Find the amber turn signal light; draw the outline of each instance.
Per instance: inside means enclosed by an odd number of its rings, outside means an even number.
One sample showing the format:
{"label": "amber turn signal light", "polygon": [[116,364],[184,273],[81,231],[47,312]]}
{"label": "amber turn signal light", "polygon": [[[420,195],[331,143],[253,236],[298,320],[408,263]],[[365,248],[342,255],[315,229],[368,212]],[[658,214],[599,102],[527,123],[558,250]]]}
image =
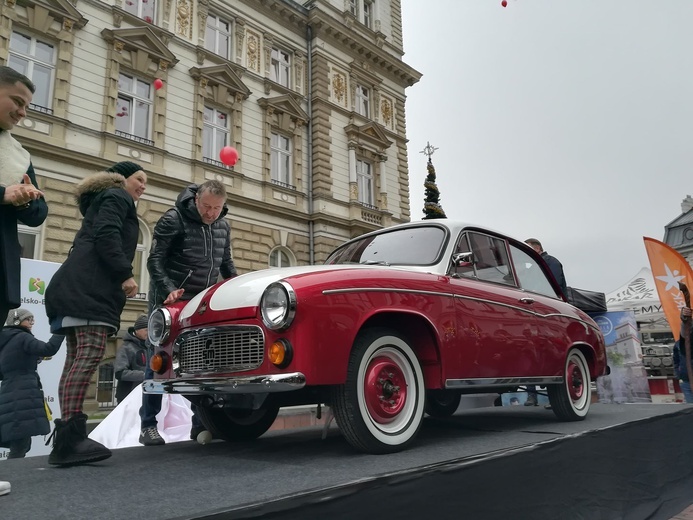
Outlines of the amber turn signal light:
{"label": "amber turn signal light", "polygon": [[289,342],[283,339],[276,340],[269,348],[268,355],[270,362],[279,368],[286,368],[290,363],[293,356],[293,351]]}
{"label": "amber turn signal light", "polygon": [[150,368],[156,373],[161,374],[165,372],[168,368],[168,355],[164,352],[160,352],[154,355],[153,355],[150,361]]}

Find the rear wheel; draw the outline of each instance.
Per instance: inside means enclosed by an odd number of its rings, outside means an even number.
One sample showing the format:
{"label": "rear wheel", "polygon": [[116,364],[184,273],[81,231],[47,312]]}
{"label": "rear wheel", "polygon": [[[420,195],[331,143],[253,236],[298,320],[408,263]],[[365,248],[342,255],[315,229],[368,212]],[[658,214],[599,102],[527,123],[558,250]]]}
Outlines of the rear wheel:
{"label": "rear wheel", "polygon": [[348,366],[346,383],[333,388],[332,403],[334,414],[341,431],[349,443],[360,450],[375,454],[396,452],[404,449],[413,442],[422,423],[425,400],[424,380],[419,360],[406,340],[397,333],[388,328],[371,328],[360,333],[355,342]]}
{"label": "rear wheel", "polygon": [[456,412],[461,400],[461,394],[458,392],[447,390],[429,390],[426,394],[426,398],[425,413],[432,417],[441,418],[449,417]]}
{"label": "rear wheel", "polygon": [[202,422],[215,438],[219,438],[229,441],[244,441],[256,439],[262,435],[270,428],[277,416],[280,407],[265,403],[260,409],[252,410],[225,408],[209,408],[197,407]]}
{"label": "rear wheel", "polygon": [[564,382],[559,385],[548,385],[547,389],[550,402],[554,414],[562,421],[577,421],[585,418],[589,410],[591,402],[591,391],[589,367],[583,353],[576,349],[572,349],[569,353],[565,363],[564,376]]}

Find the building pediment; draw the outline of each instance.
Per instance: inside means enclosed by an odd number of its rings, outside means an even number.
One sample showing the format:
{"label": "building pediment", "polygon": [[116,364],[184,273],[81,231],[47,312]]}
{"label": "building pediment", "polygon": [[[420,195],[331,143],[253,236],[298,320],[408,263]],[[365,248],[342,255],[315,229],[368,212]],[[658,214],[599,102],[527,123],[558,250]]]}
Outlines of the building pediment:
{"label": "building pediment", "polygon": [[375,148],[381,153],[393,144],[387,137],[387,135],[382,126],[374,122],[370,122],[360,126],[353,124],[346,126],[345,131],[350,142],[362,145],[370,145],[369,148]]}
{"label": "building pediment", "polygon": [[162,40],[148,27],[134,27],[136,28],[112,29],[104,29],[101,33],[105,40],[121,45],[123,49],[133,51],[143,51],[151,57],[161,61],[167,62],[168,67],[172,67],[179,61],[174,54],[170,51]]}
{"label": "building pediment", "polygon": [[191,76],[195,79],[206,79],[209,84],[214,85],[222,85],[235,95],[240,94],[243,99],[247,99],[251,93],[250,89],[244,84],[236,70],[228,64],[205,67],[194,67],[190,69]]}
{"label": "building pediment", "polygon": [[67,0],[17,0],[17,5],[27,8],[31,26],[38,29],[46,23],[50,26],[50,22],[48,18],[59,21],[67,30],[73,27],[81,28],[89,22],[74,5]]}
{"label": "building pediment", "polygon": [[258,104],[265,109],[271,108],[274,112],[285,113],[291,116],[291,118],[306,123],[308,120],[308,116],[299,103],[292,95],[285,95],[272,98],[262,98],[258,99]]}

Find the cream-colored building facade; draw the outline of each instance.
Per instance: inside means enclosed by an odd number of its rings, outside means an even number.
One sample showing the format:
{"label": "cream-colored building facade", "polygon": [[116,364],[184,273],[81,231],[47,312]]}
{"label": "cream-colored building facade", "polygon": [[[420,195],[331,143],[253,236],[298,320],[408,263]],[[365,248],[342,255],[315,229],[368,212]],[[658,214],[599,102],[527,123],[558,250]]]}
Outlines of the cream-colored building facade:
{"label": "cream-colored building facade", "polygon": [[[142,299],[129,301],[123,316],[124,329],[146,308],[146,259],[154,225],[188,184],[216,178],[227,186],[234,261],[240,273],[276,266],[318,264],[339,244],[364,232],[410,220],[405,118],[405,89],[418,81],[422,75],[404,62],[400,0],[226,0],[0,0],[0,61],[28,75],[38,87],[28,114],[13,133],[31,153],[39,182],[49,204],[49,217],[40,229],[21,228],[25,256],[59,263],[66,258],[81,219],[73,197],[74,185],[87,176],[118,161],[129,160],[143,165],[150,181],[138,205],[141,234],[135,266]],[[220,162],[219,151],[226,144],[239,151],[239,161],[231,168]],[[91,405],[110,403],[103,393]],[[106,368],[115,351],[115,341],[105,359]],[[100,370],[100,379],[108,383],[108,371]],[[155,79],[163,80],[163,88],[155,89]]]}

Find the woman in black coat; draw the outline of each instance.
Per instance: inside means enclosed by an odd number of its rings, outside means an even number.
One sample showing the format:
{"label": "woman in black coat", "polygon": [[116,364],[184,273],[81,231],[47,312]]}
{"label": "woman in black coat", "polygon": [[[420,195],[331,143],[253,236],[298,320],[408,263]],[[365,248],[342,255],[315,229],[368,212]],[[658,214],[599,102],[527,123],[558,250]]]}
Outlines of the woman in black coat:
{"label": "woman in black coat", "polygon": [[2,382],[0,389],[0,446],[10,447],[9,458],[23,458],[31,448],[31,437],[38,435],[47,435],[50,431],[41,384],[36,368],[40,358],[53,356],[59,349],[64,339],[63,335],[53,335],[47,343],[36,339],[31,332],[34,321],[34,315],[26,309],[15,309],[10,311],[6,325],[0,332],[0,371]]}
{"label": "woman in black coat", "polygon": [[59,465],[71,465],[97,461],[110,457],[111,453],[105,446],[87,438],[86,425],[87,416],[83,412],[84,399],[92,377],[103,357],[108,336],[117,332],[120,326],[120,317],[127,298],[137,294],[137,285],[133,277],[132,264],[138,240],[139,226],[135,204],[146,188],[146,175],[140,166],[131,162],[120,162],[103,172],[85,179],[77,187],[77,199],[83,218],[82,225],[75,238],[69,256],[52,278],[45,295],[46,310],[52,331],[65,334],[67,341],[66,361],[59,385],[59,395],[61,418],[56,420],[55,439],[48,463]]}

